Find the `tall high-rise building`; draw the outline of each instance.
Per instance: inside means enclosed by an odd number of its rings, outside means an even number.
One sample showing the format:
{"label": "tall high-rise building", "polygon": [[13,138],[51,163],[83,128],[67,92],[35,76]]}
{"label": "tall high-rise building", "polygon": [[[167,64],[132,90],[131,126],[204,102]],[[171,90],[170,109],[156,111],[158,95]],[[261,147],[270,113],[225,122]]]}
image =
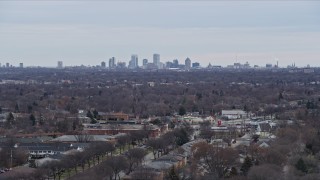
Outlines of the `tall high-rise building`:
{"label": "tall high-rise building", "polygon": [[196,62],[194,63],[192,63],[192,67],[195,68],[199,68],[200,67],[200,63]]}
{"label": "tall high-rise building", "polygon": [[109,60],[109,68],[112,69],[116,67],[116,65],[115,60],[116,62],[115,57],[111,57]]}
{"label": "tall high-rise building", "polygon": [[19,67],[22,68],[23,68],[23,63],[19,63]]}
{"label": "tall high-rise building", "polygon": [[148,63],[148,59],[143,59],[143,66],[146,66]]}
{"label": "tall high-rise building", "polygon": [[169,61],[167,62],[166,63],[166,68],[169,68],[167,69],[172,68],[172,65],[173,63]]}
{"label": "tall high-rise building", "polygon": [[179,67],[179,63],[178,59],[174,59],[173,62],[172,67],[174,68],[178,68]]}
{"label": "tall high-rise building", "polygon": [[117,64],[117,68],[122,69],[126,68],[126,63],[124,62],[118,62]]}
{"label": "tall high-rise building", "polygon": [[104,68],[106,68],[106,62],[102,61],[101,63],[101,67]]}
{"label": "tall high-rise building", "polygon": [[62,61],[58,61],[57,64],[57,68],[62,69],[63,67],[63,62]]}
{"label": "tall high-rise building", "polygon": [[153,54],[153,61],[154,65],[156,65],[159,69],[160,63],[160,54]]}
{"label": "tall high-rise building", "polygon": [[191,62],[190,58],[186,58],[185,63],[185,69],[190,69],[191,67]]}
{"label": "tall high-rise building", "polygon": [[129,68],[132,69],[138,68],[138,55],[134,54],[132,56],[131,54],[131,59],[129,63]]}
{"label": "tall high-rise building", "polygon": [[9,68],[10,66],[10,64],[8,63],[6,63],[6,68]]}

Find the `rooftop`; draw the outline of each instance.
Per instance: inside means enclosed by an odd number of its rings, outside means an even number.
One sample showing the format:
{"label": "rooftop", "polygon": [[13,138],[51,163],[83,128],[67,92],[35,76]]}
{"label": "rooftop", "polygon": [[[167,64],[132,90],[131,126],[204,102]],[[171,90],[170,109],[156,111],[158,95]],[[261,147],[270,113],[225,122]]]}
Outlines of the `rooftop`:
{"label": "rooftop", "polygon": [[[79,135],[64,135],[62,136],[61,136],[51,140],[51,142],[78,142],[79,140],[77,136]],[[89,135],[88,141],[109,141],[113,139],[115,138],[113,136],[105,135]]]}

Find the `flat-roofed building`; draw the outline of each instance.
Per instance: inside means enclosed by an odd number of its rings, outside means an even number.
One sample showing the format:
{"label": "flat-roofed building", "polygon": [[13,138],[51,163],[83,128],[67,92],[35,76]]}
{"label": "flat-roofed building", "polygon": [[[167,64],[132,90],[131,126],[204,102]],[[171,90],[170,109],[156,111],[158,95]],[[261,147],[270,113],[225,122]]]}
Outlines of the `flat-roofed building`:
{"label": "flat-roofed building", "polygon": [[247,118],[247,113],[245,111],[241,110],[222,110],[221,116],[224,117],[226,117],[228,119],[236,119]]}

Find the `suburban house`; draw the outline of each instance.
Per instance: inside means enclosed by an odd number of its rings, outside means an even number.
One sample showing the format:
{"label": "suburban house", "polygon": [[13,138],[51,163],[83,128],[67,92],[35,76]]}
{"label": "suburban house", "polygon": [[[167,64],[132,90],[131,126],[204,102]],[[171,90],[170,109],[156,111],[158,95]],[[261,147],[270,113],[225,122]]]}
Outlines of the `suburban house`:
{"label": "suburban house", "polygon": [[269,123],[260,123],[259,125],[258,123],[257,130],[258,131],[256,131],[259,136],[260,134],[260,137],[267,137],[271,135],[272,135],[271,132],[272,128]]}
{"label": "suburban house", "polygon": [[269,148],[270,146],[267,142],[263,141],[261,142],[259,142],[257,143],[259,148]]}
{"label": "suburban house", "polygon": [[206,142],[206,140],[200,139],[196,139],[198,140],[191,141],[182,145],[181,148],[182,148],[184,152],[183,153],[184,156],[188,158],[192,156],[192,152],[191,149],[194,144],[201,142]]}
{"label": "suburban house", "polygon": [[[168,154],[159,158],[152,162],[160,162],[160,163],[162,162],[168,164],[166,163],[170,164],[171,162],[171,167],[169,167],[170,169],[173,165],[174,168],[180,168],[187,164],[187,158],[184,156],[178,153],[174,153],[172,154]],[[152,167],[152,165],[149,166]]]}

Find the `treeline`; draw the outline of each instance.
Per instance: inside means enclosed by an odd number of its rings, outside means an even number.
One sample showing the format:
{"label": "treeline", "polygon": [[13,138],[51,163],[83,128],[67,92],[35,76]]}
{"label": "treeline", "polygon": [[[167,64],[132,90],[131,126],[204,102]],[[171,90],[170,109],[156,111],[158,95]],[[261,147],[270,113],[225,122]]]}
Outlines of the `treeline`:
{"label": "treeline", "polygon": [[[92,110],[99,112],[124,112],[136,117],[145,118],[152,116],[170,116],[176,113],[183,115],[188,112],[198,112],[202,115],[218,115],[222,109],[241,109],[252,112],[260,116],[271,115],[279,119],[300,118],[306,115],[306,113],[319,114],[320,91],[318,83],[319,73],[309,74],[281,72],[257,71],[252,70],[239,72],[230,71],[190,72],[173,72],[169,71],[161,72],[114,72],[87,70],[83,71],[67,70],[41,69],[35,72],[28,69],[15,72],[4,73],[2,79],[25,80],[35,79],[38,83],[24,84],[0,84],[0,112],[13,113],[25,113],[27,117],[8,117],[10,123],[0,124],[7,129],[24,130],[31,132],[39,130],[47,132],[67,132],[82,129],[78,119],[70,119],[70,117],[76,117],[80,109],[86,112]],[[155,82],[154,87],[148,82]],[[70,82],[62,82],[62,80],[70,80]]]}

